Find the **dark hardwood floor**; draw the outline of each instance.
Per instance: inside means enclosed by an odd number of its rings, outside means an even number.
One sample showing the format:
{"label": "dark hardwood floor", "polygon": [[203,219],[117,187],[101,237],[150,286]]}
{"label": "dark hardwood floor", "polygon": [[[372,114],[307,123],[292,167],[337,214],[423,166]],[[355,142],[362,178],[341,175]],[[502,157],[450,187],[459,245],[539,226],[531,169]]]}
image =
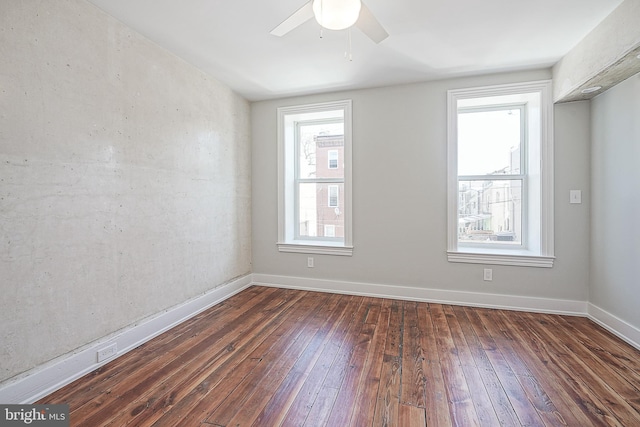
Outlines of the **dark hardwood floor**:
{"label": "dark hardwood floor", "polygon": [[601,425],[640,426],[640,352],[585,318],[464,307],[257,287],[253,286],[39,401],[38,403],[70,403],[72,426],[339,426],[584,426]]}

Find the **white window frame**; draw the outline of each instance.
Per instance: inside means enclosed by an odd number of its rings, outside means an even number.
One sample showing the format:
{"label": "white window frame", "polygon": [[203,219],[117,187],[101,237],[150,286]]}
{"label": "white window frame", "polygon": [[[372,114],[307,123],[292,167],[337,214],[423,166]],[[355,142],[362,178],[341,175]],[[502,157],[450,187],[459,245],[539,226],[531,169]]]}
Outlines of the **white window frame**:
{"label": "white window frame", "polygon": [[[277,108],[278,132],[278,239],[277,246],[280,252],[351,256],[353,251],[352,238],[352,205],[351,201],[352,187],[351,161],[352,155],[352,100],[341,100],[339,101]],[[340,211],[344,214],[344,239],[324,238],[306,239],[296,234],[295,193],[295,170],[296,166],[295,149],[295,131],[298,122],[306,121],[310,117],[331,120],[335,111],[342,111],[344,123],[344,150],[343,154],[344,176],[343,198],[345,202]]]}
{"label": "white window frame", "polygon": [[[339,151],[337,150],[329,150],[328,152],[328,156],[327,160],[328,164],[327,165],[328,169],[338,169],[339,167]],[[335,162],[335,167],[332,166],[332,160],[336,161]]]}
{"label": "white window frame", "polygon": [[[474,88],[452,90],[448,91],[448,223],[447,231],[448,239],[447,255],[450,262],[540,267],[552,267],[554,259],[553,188],[553,105],[551,97],[551,81],[543,81]],[[480,98],[497,97],[532,93],[539,95],[540,105],[534,109],[540,112],[530,119],[527,131],[531,136],[523,154],[527,163],[522,165],[526,184],[536,190],[531,192],[525,187],[527,202],[523,201],[523,228],[522,245],[481,245],[458,243],[458,213],[459,193],[457,164],[458,158],[457,144],[458,114],[459,101]],[[492,175],[487,175],[486,180],[492,180]]]}

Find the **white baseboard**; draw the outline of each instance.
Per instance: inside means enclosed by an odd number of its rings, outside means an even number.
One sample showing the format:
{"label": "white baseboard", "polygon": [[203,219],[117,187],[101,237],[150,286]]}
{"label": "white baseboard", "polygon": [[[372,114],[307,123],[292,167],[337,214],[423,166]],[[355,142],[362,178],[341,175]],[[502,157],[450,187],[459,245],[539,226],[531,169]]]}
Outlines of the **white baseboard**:
{"label": "white baseboard", "polygon": [[336,281],[295,277],[258,274],[253,273],[253,284],[258,285],[324,292],[416,301],[490,308],[570,315],[585,316],[587,311],[587,302],[581,301],[482,293],[411,287],[353,282]]}
{"label": "white baseboard", "polygon": [[614,315],[591,303],[589,303],[587,316],[593,321],[629,344],[640,350],[640,329],[628,323]]}
{"label": "white baseboard", "polygon": [[[202,295],[150,318],[123,329],[44,365],[23,374],[0,387],[0,402],[5,404],[16,403],[24,404],[32,403],[45,396],[120,356],[214,305],[251,286],[253,278],[250,274],[221,285]],[[98,364],[96,355],[97,350],[115,343],[119,351],[112,357]]]}

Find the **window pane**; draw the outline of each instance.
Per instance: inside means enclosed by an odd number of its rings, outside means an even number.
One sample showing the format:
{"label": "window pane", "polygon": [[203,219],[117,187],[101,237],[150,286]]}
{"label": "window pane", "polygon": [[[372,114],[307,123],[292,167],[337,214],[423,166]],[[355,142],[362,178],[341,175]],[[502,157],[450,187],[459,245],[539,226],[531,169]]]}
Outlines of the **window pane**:
{"label": "window pane", "polygon": [[522,109],[515,108],[509,109],[474,111],[460,111],[458,115],[458,175],[517,174],[521,174],[521,121]]}
{"label": "window pane", "polygon": [[328,168],[331,169],[337,169],[338,167],[338,162],[339,154],[338,150],[329,150],[328,153]]}
{"label": "window pane", "polygon": [[491,243],[522,244],[522,180],[478,180],[476,181],[459,181],[458,202],[458,241],[462,243]]}
{"label": "window pane", "polygon": [[[310,183],[300,183],[298,187],[299,195],[298,217],[299,227],[298,231],[301,238],[314,237],[329,237],[344,238],[344,213],[342,209],[344,205],[344,184]],[[328,206],[328,201],[332,200],[329,195],[335,196],[337,207]],[[325,230],[332,230],[333,235],[326,236]]]}
{"label": "window pane", "polygon": [[338,207],[339,205],[339,200],[338,202],[339,194],[339,190],[337,185],[330,185],[328,188],[328,206],[331,207]]}
{"label": "window pane", "polygon": [[336,155],[339,155],[344,149],[344,124],[341,122],[337,123],[333,123],[316,123],[300,124],[299,128],[298,145],[298,162],[299,178],[303,179],[343,177],[343,170],[341,167],[329,168],[329,151],[337,151]]}
{"label": "window pane", "polygon": [[335,225],[325,225],[324,228],[324,236],[327,237],[335,237]]}

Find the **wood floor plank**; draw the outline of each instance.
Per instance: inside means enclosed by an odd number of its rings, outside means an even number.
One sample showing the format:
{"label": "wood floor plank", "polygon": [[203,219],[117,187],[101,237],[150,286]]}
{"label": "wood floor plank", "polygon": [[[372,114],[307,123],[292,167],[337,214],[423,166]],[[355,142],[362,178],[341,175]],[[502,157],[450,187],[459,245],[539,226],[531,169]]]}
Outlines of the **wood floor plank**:
{"label": "wood floor plank", "polygon": [[349,365],[338,393],[330,415],[327,422],[328,426],[348,425],[353,414],[353,411],[357,397],[358,387],[364,369],[364,365],[374,332],[375,326],[367,322],[363,326],[349,361]]}
{"label": "wood floor plank", "polygon": [[401,338],[403,333],[402,310],[402,302],[394,300],[390,303],[388,324],[386,340],[381,360],[382,364],[373,423],[374,426],[387,426],[397,425],[399,403],[401,391]]}
{"label": "wood floor plank", "polygon": [[600,400],[582,380],[576,377],[574,371],[563,361],[570,355],[560,350],[557,345],[545,340],[545,334],[540,324],[527,318],[520,313],[512,313],[514,320],[519,326],[519,330],[526,338],[526,342],[535,352],[546,367],[556,374],[556,381],[563,381],[563,390],[571,396],[574,404],[581,408],[581,413],[590,419],[585,425],[621,425],[609,412],[604,404]]}
{"label": "wood floor plank", "polygon": [[[286,304],[278,305],[278,301],[272,300],[275,305],[271,306],[266,306],[262,309],[269,312],[268,318],[269,322],[264,323],[265,315],[256,310],[255,305],[252,310],[256,315],[258,320],[249,326],[249,329],[236,330],[235,339],[229,340],[221,340],[193,358],[186,364],[171,374],[167,374],[165,379],[160,386],[151,393],[142,394],[140,398],[132,403],[115,418],[110,421],[110,425],[122,425],[124,421],[131,423],[151,422],[160,418],[178,402],[184,402],[183,400],[190,392],[206,390],[206,379],[211,377],[211,373],[223,366],[243,349],[252,344],[257,345],[259,335],[246,334],[247,330],[263,332],[275,328],[280,323],[279,319],[284,319],[283,314],[295,304],[298,298],[290,298]],[[251,367],[245,373],[249,372],[256,364],[257,360],[250,360],[247,364]],[[246,316],[243,320],[250,322],[252,317]],[[235,375],[242,374],[242,370],[234,371]],[[279,306],[278,311],[274,311],[275,306]]]}
{"label": "wood floor plank", "polygon": [[[269,400],[263,409],[255,414],[252,424],[257,426],[272,425],[280,425],[284,419],[295,399],[309,377],[315,365],[322,355],[324,349],[334,335],[339,325],[338,321],[346,309],[348,300],[334,294],[321,313],[327,318],[325,322],[316,334],[302,356],[297,361],[280,386],[273,394],[265,393]],[[244,425],[250,425],[246,420]]]}
{"label": "wood floor plank", "polygon": [[[358,392],[365,369],[368,353],[371,348],[377,324],[368,322],[366,316],[362,325],[361,330],[352,352],[347,371],[346,371],[330,416],[327,423],[330,426],[338,426],[349,425],[358,399]],[[368,314],[373,311],[379,313],[381,299],[368,298],[367,301]]]}
{"label": "wood floor plank", "polygon": [[340,350],[324,383],[325,386],[339,389],[343,381],[346,372],[349,368],[349,361],[360,339],[360,334],[365,324],[365,320],[369,310],[369,302],[370,298],[365,297],[356,312],[352,313],[353,321],[349,326],[349,330],[341,346]]}
{"label": "wood floor plank", "polygon": [[579,421],[573,417],[570,411],[566,417],[562,415],[547,392],[537,379],[527,364],[531,359],[526,352],[519,352],[515,350],[516,336],[514,332],[515,326],[504,319],[503,312],[499,310],[488,310],[482,312],[481,318],[482,324],[492,337],[495,343],[501,350],[503,356],[518,379],[528,397],[538,412],[545,425],[552,426],[566,426],[568,421],[572,425],[578,425]]}
{"label": "wood floor plank", "polygon": [[71,402],[71,426],[152,426],[346,426],[468,426],[472,425],[623,426],[640,425],[640,352],[587,319],[560,316],[454,306],[253,286],[183,323],[134,350],[39,401],[44,404]]}
{"label": "wood floor plank", "polygon": [[[640,414],[627,400],[637,397],[637,390],[631,386],[598,358],[591,357],[589,351],[573,338],[575,336],[568,335],[566,329],[560,327],[557,321],[557,316],[541,315],[534,320],[546,327],[540,329],[542,334],[554,347],[558,353],[567,355],[561,360],[566,364],[566,368],[571,371],[585,383],[606,407],[609,412],[623,425],[632,425]],[[527,315],[528,319],[533,320],[533,316]]]}
{"label": "wood floor plank", "polygon": [[353,322],[350,323],[348,331],[339,349],[327,375],[324,380],[322,388],[331,388],[339,390],[346,375],[349,370],[349,362],[356,347],[361,339],[360,334],[365,324],[364,320],[368,311],[367,297],[353,314]]}
{"label": "wood floor plank", "polygon": [[[327,300],[327,295],[323,295],[315,308],[310,305],[305,307],[299,318],[292,321],[289,327],[284,330],[282,334],[267,351],[260,355],[261,363],[239,384],[233,390],[206,418],[206,423],[226,426],[242,407],[252,405],[254,396],[270,388],[278,385],[306,347],[319,327],[317,313]],[[282,325],[289,325],[288,321]],[[307,327],[312,329],[307,331]]]}
{"label": "wood floor plank", "polygon": [[[170,378],[182,368],[189,365],[195,367],[199,365],[192,360],[199,358],[205,349],[213,350],[217,355],[226,350],[227,345],[220,345],[222,337],[238,334],[249,329],[251,323],[239,323],[234,321],[245,314],[241,311],[232,311],[229,322],[220,326],[215,325],[208,334],[191,335],[177,345],[167,350],[162,358],[152,358],[145,364],[130,374],[119,378],[118,382],[107,390],[108,395],[106,403],[95,408],[83,406],[71,411],[71,415],[77,424],[90,426],[105,425],[116,416],[128,413],[138,416],[143,408],[148,408],[148,403],[144,401],[146,396]],[[285,294],[279,293],[282,299],[260,300],[252,307],[256,309],[254,316],[248,319],[244,316],[247,322],[252,322],[259,318],[260,309],[268,310],[279,305],[286,300]]]}
{"label": "wood floor plank", "polygon": [[483,334],[484,342],[485,352],[503,388],[507,394],[510,404],[517,417],[522,425],[533,426],[542,426],[544,423],[535,407],[530,401],[525,391],[510,366],[505,359],[502,353],[502,347],[497,344],[496,339],[499,339],[503,331],[498,330],[486,320],[492,311],[488,309],[476,311],[484,327],[488,334]]}
{"label": "wood floor plank", "polygon": [[[332,295],[320,308],[310,322],[306,324],[297,339],[295,345],[290,346],[288,350],[280,356],[277,356],[277,362],[272,370],[261,378],[251,395],[229,421],[223,424],[228,425],[248,426],[252,424],[271,398],[273,393],[281,388],[286,379],[296,377],[296,369],[303,372],[307,369],[308,365],[315,357],[315,353],[321,345],[324,339],[324,332],[321,330],[327,319],[324,309],[331,305]],[[289,400],[288,389],[285,384],[283,395],[273,407],[273,414],[277,416],[281,408]],[[282,413],[287,412],[284,407]]]}
{"label": "wood floor plank", "polygon": [[322,387],[315,400],[313,405],[306,418],[303,425],[305,427],[319,427],[327,425],[327,421],[330,415],[337,397],[338,389],[327,387]]}
{"label": "wood floor plank", "polygon": [[561,316],[562,321],[572,326],[576,330],[580,331],[583,335],[587,336],[596,343],[600,350],[609,353],[613,357],[618,359],[618,363],[625,366],[628,374],[636,378],[640,373],[640,349],[636,349],[608,331],[598,325],[590,319],[572,316]]}
{"label": "wood floor plank", "polygon": [[[499,420],[494,407],[494,402],[498,408],[502,395],[508,401],[506,394],[499,385],[499,381],[494,370],[480,345],[480,343],[463,310],[454,311],[454,307],[446,306],[444,308],[453,341],[459,357],[463,371],[473,397],[473,401],[478,417],[479,424],[483,426],[508,425],[513,425],[518,418],[514,415],[509,421],[503,417]],[[482,355],[479,361],[482,365],[477,365],[478,354]],[[490,383],[493,387],[487,387]],[[493,397],[492,401],[490,392]]]}
{"label": "wood floor plank", "polygon": [[626,394],[621,393],[626,400],[638,411],[640,407],[640,351],[628,351],[636,349],[631,349],[618,338],[610,335],[606,336],[606,339],[601,339],[605,335],[595,334],[589,334],[591,329],[587,329],[589,321],[593,325],[589,319],[579,319],[583,321],[567,316],[559,316],[557,320],[562,323],[562,327],[571,331],[570,333],[591,353],[593,357],[603,362],[603,365],[614,371],[617,376],[628,383],[630,388]]}
{"label": "wood floor plank", "polygon": [[278,312],[273,312],[264,317],[265,324],[246,336],[247,341],[236,348],[236,353],[203,370],[200,376],[184,390],[185,395],[171,406],[165,409],[162,417],[157,420],[154,425],[164,425],[168,426],[180,424],[188,425],[198,423],[205,419],[208,413],[219,405],[253,370],[262,360],[262,356],[282,336],[276,332],[286,328],[285,324],[306,315],[308,306],[304,304],[299,304],[304,294],[300,294],[300,299],[293,299]]}
{"label": "wood floor plank", "polygon": [[422,427],[426,426],[425,410],[426,409],[405,404],[400,404],[399,417],[398,425],[405,427]]}
{"label": "wood floor plank", "polygon": [[347,337],[351,324],[355,322],[355,317],[352,313],[356,312],[363,301],[362,297],[349,296],[345,310],[338,319],[335,330],[330,339],[324,347],[318,359],[313,366],[306,380],[290,406],[286,415],[282,423],[283,426],[298,426],[304,423],[319,393],[323,383],[339,351]]}
{"label": "wood floor plank", "polygon": [[454,425],[463,426],[475,426],[479,425],[479,419],[474,406],[472,397],[457,354],[457,350],[449,329],[447,320],[442,305],[434,304],[430,304],[431,311],[436,333],[436,341],[439,352],[441,369],[449,401],[451,417]]}
{"label": "wood floor plank", "polygon": [[449,426],[453,425],[450,408],[448,395],[443,374],[437,340],[438,334],[432,318],[432,308],[436,308],[440,305],[432,304],[424,304],[419,306],[418,315],[418,322],[421,332],[422,343],[421,346],[424,350],[426,364],[425,371],[426,378],[425,393],[425,414],[427,425],[444,426]]}
{"label": "wood floor plank", "polygon": [[584,397],[579,395],[574,388],[570,386],[570,382],[563,371],[554,368],[548,357],[548,351],[543,342],[538,341],[529,324],[524,322],[512,312],[500,312],[506,323],[511,326],[510,332],[515,337],[511,343],[518,355],[526,364],[527,368],[541,385],[552,400],[553,404],[558,409],[560,421],[569,426],[578,425],[607,425],[599,415],[595,415],[588,409],[594,406],[589,402],[585,402]]}
{"label": "wood floor plank", "polygon": [[383,363],[383,358],[379,355],[384,354],[384,350],[388,333],[391,304],[391,300],[382,300],[381,305],[376,307],[378,313],[377,317],[368,316],[366,322],[375,326],[375,328],[369,351],[367,352],[367,356],[361,379],[356,394],[356,399],[352,413],[350,424],[356,426],[372,426],[375,414],[375,407],[380,386],[381,375]]}
{"label": "wood floor plank", "polygon": [[425,387],[426,379],[424,371],[424,363],[425,359],[421,331],[418,325],[418,302],[405,302],[404,309],[403,353],[402,358],[402,378],[401,403],[404,404],[424,408],[426,404]]}
{"label": "wood floor plank", "polygon": [[476,310],[470,310],[460,307],[454,311],[458,314],[458,321],[463,329],[471,353],[481,376],[490,399],[493,405],[494,412],[501,425],[518,425],[519,423],[517,415],[511,404],[507,392],[505,391],[487,353],[495,349],[494,344],[488,331],[484,328]]}
{"label": "wood floor plank", "polygon": [[[189,401],[188,396],[193,394],[200,395],[208,390],[208,380],[212,378],[212,373],[224,366],[249,344],[257,345],[260,335],[247,334],[247,330],[258,331],[268,330],[274,328],[285,319],[284,314],[295,305],[299,298],[295,297],[287,300],[272,300],[272,305],[265,306],[262,310],[252,310],[252,314],[244,317],[248,329],[237,330],[232,339],[220,339],[214,344],[208,347],[207,351],[201,352],[192,358],[189,363],[172,373],[167,373],[165,381],[150,395],[142,394],[139,400],[133,402],[115,418],[110,421],[110,425],[118,426],[127,423],[150,423],[162,417],[177,405],[183,405]],[[233,371],[233,376],[246,375],[257,365],[258,359],[247,360],[248,370],[237,369]],[[280,304],[281,301],[288,301],[284,304]],[[269,322],[263,323],[268,318]]]}
{"label": "wood floor plank", "polygon": [[[319,356],[319,350],[325,343],[335,324],[334,322],[336,317],[333,313],[338,305],[340,299],[339,295],[331,295],[324,303],[318,306],[315,315],[303,332],[308,338],[298,340],[303,348],[301,353],[294,353],[291,346],[290,351],[292,358],[284,354],[278,358],[279,370],[261,378],[252,395],[242,406],[242,407],[226,425],[250,426],[257,421],[259,425],[279,425],[281,419],[286,413],[290,403],[304,380],[305,376]],[[267,408],[269,401],[271,405]]]}

